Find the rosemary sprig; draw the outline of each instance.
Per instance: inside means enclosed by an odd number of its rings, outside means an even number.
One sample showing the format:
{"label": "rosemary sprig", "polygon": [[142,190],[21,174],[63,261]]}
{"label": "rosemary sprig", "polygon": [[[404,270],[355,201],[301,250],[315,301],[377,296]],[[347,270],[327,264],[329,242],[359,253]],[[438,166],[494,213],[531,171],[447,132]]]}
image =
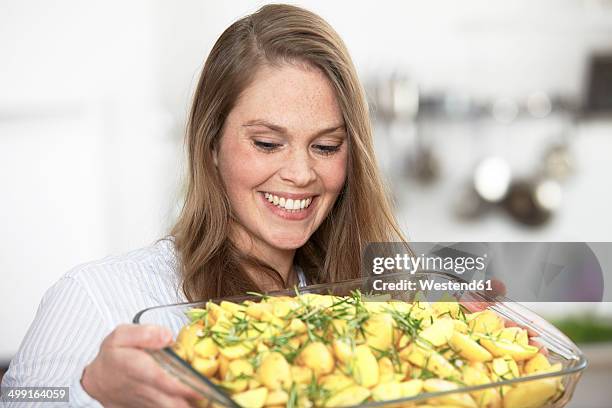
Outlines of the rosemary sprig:
{"label": "rosemary sprig", "polygon": [[311,380],[306,389],[307,396],[311,401],[315,402],[315,405],[320,406],[325,406],[325,401],[331,397],[331,392],[318,383],[316,377],[313,372]]}
{"label": "rosemary sprig", "polygon": [[286,406],[286,408],[297,408],[298,401],[298,397],[297,388],[295,383],[293,383],[291,387],[288,400]]}
{"label": "rosemary sprig", "polygon": [[417,337],[422,329],[422,319],[417,319],[411,316],[410,313],[403,313],[393,309],[390,313],[396,324],[399,329],[404,333],[413,338]]}
{"label": "rosemary sprig", "polygon": [[270,299],[270,296],[266,294],[264,294],[257,292],[251,291],[247,291],[246,294],[258,297],[260,297],[262,301],[263,299],[264,301]]}

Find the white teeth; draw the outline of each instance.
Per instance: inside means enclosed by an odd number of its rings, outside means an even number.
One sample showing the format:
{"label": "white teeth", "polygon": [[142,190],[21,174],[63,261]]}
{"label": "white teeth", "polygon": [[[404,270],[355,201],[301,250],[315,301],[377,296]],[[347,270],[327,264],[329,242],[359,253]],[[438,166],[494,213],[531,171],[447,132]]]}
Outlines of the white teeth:
{"label": "white teeth", "polygon": [[305,199],[288,199],[271,194],[266,192],[264,196],[269,202],[289,212],[294,212],[299,211],[306,208],[310,205],[312,201],[312,197]]}

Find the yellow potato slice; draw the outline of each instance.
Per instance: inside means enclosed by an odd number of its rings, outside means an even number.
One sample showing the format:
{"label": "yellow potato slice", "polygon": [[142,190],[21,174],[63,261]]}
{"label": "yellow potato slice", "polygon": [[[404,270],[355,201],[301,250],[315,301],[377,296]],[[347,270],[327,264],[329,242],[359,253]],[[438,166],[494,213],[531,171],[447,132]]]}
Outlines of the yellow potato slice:
{"label": "yellow potato slice", "polygon": [[503,400],[503,404],[504,408],[538,408],[544,406],[546,402],[554,396],[557,390],[557,379],[553,378],[545,378],[547,379],[536,380],[518,384],[510,388],[510,390],[504,393]]}
{"label": "yellow potato slice", "polygon": [[224,309],[219,305],[216,304],[212,302],[208,302],[206,305],[207,311],[208,309],[209,314],[215,321],[215,322],[219,320],[219,318],[224,317],[222,318],[228,319],[232,317],[232,313],[229,311]]}
{"label": "yellow potato slice", "polygon": [[519,327],[508,327],[497,331],[493,333],[493,337],[505,340],[510,342],[517,343],[523,345],[528,345],[529,341],[527,330]]}
{"label": "yellow potato slice", "polygon": [[383,357],[378,360],[379,376],[379,383],[387,383],[391,382],[396,381],[396,382],[401,380],[401,378],[397,379],[396,376],[397,376],[394,369],[393,362],[387,357]]}
{"label": "yellow potato slice", "polygon": [[357,405],[361,403],[367,399],[370,395],[370,390],[362,386],[357,385],[353,385],[342,390],[333,395],[325,401],[324,407],[341,407],[348,406]]}
{"label": "yellow potato slice", "polygon": [[247,356],[250,352],[254,350],[255,348],[254,344],[250,341],[243,341],[243,342],[233,345],[219,348],[219,353],[225,357],[229,360],[233,360]]}
{"label": "yellow potato slice", "polygon": [[504,323],[501,317],[494,312],[490,310],[485,310],[480,312],[479,312],[468,315],[468,325],[471,330],[476,333],[491,334],[499,330],[504,328]]}
{"label": "yellow potato slice", "polygon": [[379,382],[379,370],[377,361],[368,345],[360,345],[355,348],[355,354],[353,364],[353,372],[357,383],[364,387],[371,388]]}
{"label": "yellow potato slice", "polygon": [[217,356],[219,352],[218,348],[211,337],[207,337],[201,339],[197,341],[194,347],[194,352],[197,357],[204,358],[213,358]]}
{"label": "yellow potato slice", "polygon": [[268,394],[268,389],[264,387],[254,389],[235,394],[232,396],[235,402],[242,407],[247,408],[259,408],[263,407],[266,401]]}
{"label": "yellow potato slice", "polygon": [[379,384],[372,389],[372,398],[376,401],[393,400],[402,398],[402,389],[399,382],[388,382]]}
{"label": "yellow potato slice", "polygon": [[480,345],[474,340],[465,334],[455,331],[449,340],[449,344],[453,349],[457,353],[462,357],[473,362],[484,362],[492,360],[493,358],[492,354],[486,349]]}
{"label": "yellow potato slice", "polygon": [[366,342],[369,346],[379,350],[385,351],[393,344],[393,327],[394,321],[391,315],[387,313],[372,315],[364,325]]}
{"label": "yellow potato slice", "polygon": [[401,393],[403,398],[406,398],[414,396],[418,394],[422,391],[423,387],[423,380],[417,379],[406,381],[400,383]]}
{"label": "yellow potato slice", "polygon": [[504,340],[495,340],[488,336],[484,336],[479,339],[480,344],[484,347],[495,357],[502,357],[508,355],[516,361],[521,361],[529,359],[536,355],[540,349],[536,347],[528,345],[522,345]]}
{"label": "yellow potato slice", "polygon": [[464,334],[468,333],[469,327],[464,321],[460,320],[453,320],[454,330],[460,333]]}
{"label": "yellow potato slice", "polygon": [[227,301],[222,301],[219,306],[223,309],[228,312],[233,316],[242,314],[243,316],[246,311],[246,306]]}
{"label": "yellow potato slice", "polygon": [[299,307],[299,303],[295,301],[291,300],[284,300],[278,301],[273,303],[273,308],[272,312],[276,317],[283,318],[291,312]]}
{"label": "yellow potato slice", "polygon": [[[434,398],[431,400],[442,404],[447,404],[460,407],[471,408],[478,408],[472,397],[467,393],[459,393],[455,394],[450,394]],[[439,379],[428,379],[423,382],[423,389],[428,392],[437,392],[455,390],[459,388],[457,384],[452,382]]]}
{"label": "yellow potato slice", "polygon": [[293,318],[290,323],[286,330],[288,330],[297,334],[307,333],[307,328],[306,324],[302,321],[296,318]]}
{"label": "yellow potato slice", "polygon": [[342,338],[341,339],[337,339],[333,341],[332,346],[334,354],[339,361],[343,363],[349,363],[353,356],[353,350],[350,343],[350,339]]}
{"label": "yellow potato slice", "polygon": [[269,389],[272,390],[277,390],[283,388],[288,388],[292,382],[291,369],[289,364],[283,355],[277,352],[271,352],[263,358],[261,363],[257,370],[257,380]]}
{"label": "yellow potato slice", "polygon": [[300,363],[312,369],[316,376],[327,374],[332,372],[334,368],[334,359],[332,354],[328,348],[321,342],[311,342],[301,352],[298,358]]}
{"label": "yellow potato slice", "polygon": [[531,374],[548,369],[552,366],[551,365],[547,358],[542,353],[537,353],[536,355],[527,361],[524,367],[525,374]]}
{"label": "yellow potato slice", "polygon": [[355,385],[355,381],[348,376],[340,372],[336,372],[331,374],[321,377],[318,382],[321,387],[333,393],[337,392],[350,386]]}
{"label": "yellow potato slice", "polygon": [[452,319],[440,319],[435,321],[432,325],[420,332],[419,337],[423,338],[434,346],[439,347],[446,344],[452,335],[454,330],[454,325]]}
{"label": "yellow potato slice", "polygon": [[404,359],[415,365],[428,370],[438,375],[439,377],[444,378],[454,377],[458,378],[460,374],[458,370],[455,367],[436,351],[420,346],[415,343],[411,343],[408,347],[400,352],[400,358]]}
{"label": "yellow potato slice", "polygon": [[453,319],[457,319],[461,315],[460,310],[460,305],[455,301],[441,301],[435,302],[432,306],[434,316],[438,317],[442,317],[447,316]]}
{"label": "yellow potato slice", "polygon": [[274,391],[269,391],[267,397],[265,401],[265,406],[285,406],[288,401],[288,397],[289,397],[287,392],[283,390],[276,390]]}
{"label": "yellow potato slice", "polygon": [[176,340],[176,348],[182,350],[182,354],[185,356],[187,361],[192,361],[195,355],[194,350],[194,346],[199,339],[198,333],[202,333],[202,329],[204,328],[204,323],[201,321],[197,321],[187,325],[182,328],[179,333]]}
{"label": "yellow potato slice", "polygon": [[264,311],[272,312],[273,310],[273,304],[269,303],[261,302],[259,303],[252,303],[247,306],[246,311],[247,315],[248,315],[256,319],[260,319]]}
{"label": "yellow potato slice", "polygon": [[306,384],[310,383],[313,375],[313,371],[308,367],[301,366],[295,365],[291,365],[291,374],[293,381],[299,384]]}
{"label": "yellow potato slice", "polygon": [[501,358],[495,358],[491,363],[491,371],[501,380],[508,380],[513,379],[519,377],[519,371],[518,367],[516,363],[513,359],[508,356]]}
{"label": "yellow potato slice", "polygon": [[217,360],[213,359],[204,358],[196,357],[191,363],[194,369],[204,376],[208,377],[212,377],[216,372],[219,366],[219,362]]}
{"label": "yellow potato slice", "polygon": [[[473,364],[471,365],[463,366],[462,373],[463,382],[469,386],[474,386],[488,384],[492,382],[487,374],[486,367],[480,363],[479,365]],[[470,394],[479,407],[485,407],[492,408],[501,407],[501,397],[496,389],[485,389],[483,390],[471,392]]]}

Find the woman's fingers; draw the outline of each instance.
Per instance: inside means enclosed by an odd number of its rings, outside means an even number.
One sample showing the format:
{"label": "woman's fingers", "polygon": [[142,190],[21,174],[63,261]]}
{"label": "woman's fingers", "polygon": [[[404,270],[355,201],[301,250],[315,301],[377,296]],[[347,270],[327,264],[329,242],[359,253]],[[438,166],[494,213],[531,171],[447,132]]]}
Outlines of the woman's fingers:
{"label": "woman's fingers", "polygon": [[496,279],[491,279],[491,286],[492,290],[487,292],[487,294],[494,296],[492,297],[499,296],[505,296],[507,292],[505,284],[500,280]]}
{"label": "woman's fingers", "polygon": [[151,349],[157,350],[170,344],[172,340],[172,334],[169,330],[162,327],[150,325],[121,325],[105,338],[97,356],[83,372],[82,383],[86,392],[106,406],[170,407],[186,408],[191,407],[191,403],[201,399],[200,395],[188,386],[172,376],[163,369],[146,350]]}
{"label": "woman's fingers", "polygon": [[172,340],[172,333],[164,327],[152,325],[142,325],[127,324],[118,326],[102,343],[102,347],[127,347],[145,349],[159,349],[168,345]]}
{"label": "woman's fingers", "polygon": [[485,310],[486,309],[492,304],[488,302],[470,301],[464,301],[466,302],[461,302],[461,306],[462,304],[469,312],[473,313]]}
{"label": "woman's fingers", "polygon": [[506,327],[520,327],[526,330],[527,330],[529,337],[535,337],[539,336],[538,333],[537,333],[527,326],[520,325],[517,323],[516,322],[505,319],[506,325]]}

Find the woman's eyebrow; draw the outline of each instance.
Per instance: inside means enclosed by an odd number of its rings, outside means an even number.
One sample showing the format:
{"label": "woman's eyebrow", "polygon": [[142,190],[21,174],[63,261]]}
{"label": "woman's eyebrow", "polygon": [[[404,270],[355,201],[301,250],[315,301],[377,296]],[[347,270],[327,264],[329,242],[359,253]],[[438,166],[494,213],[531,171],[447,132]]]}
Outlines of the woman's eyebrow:
{"label": "woman's eyebrow", "polygon": [[[268,121],[259,119],[255,119],[247,122],[242,125],[243,127],[260,126],[266,127],[273,131],[284,134],[289,134],[286,128],[282,126],[272,123]],[[341,124],[328,127],[320,130],[315,133],[315,137],[334,132],[340,130],[345,130],[345,124],[341,122]]]}

